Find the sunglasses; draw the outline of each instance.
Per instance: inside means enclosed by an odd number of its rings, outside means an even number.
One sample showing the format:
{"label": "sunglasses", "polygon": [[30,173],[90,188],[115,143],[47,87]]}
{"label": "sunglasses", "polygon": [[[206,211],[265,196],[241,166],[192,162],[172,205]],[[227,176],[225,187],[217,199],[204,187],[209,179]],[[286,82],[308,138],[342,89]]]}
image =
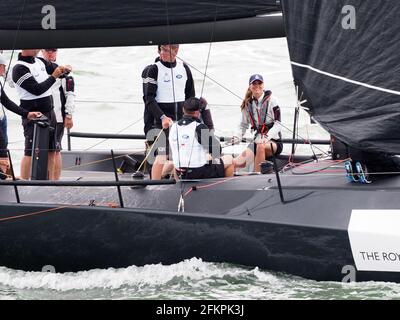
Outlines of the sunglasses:
{"label": "sunglasses", "polygon": [[161,46],[160,50],[164,51],[177,50],[179,47],[179,45],[170,45],[168,49],[168,47]]}

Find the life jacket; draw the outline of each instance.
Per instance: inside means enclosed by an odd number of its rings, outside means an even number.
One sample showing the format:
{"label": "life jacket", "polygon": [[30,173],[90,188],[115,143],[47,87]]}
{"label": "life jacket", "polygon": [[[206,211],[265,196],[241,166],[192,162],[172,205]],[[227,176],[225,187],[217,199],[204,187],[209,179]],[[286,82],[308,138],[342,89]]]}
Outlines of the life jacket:
{"label": "life jacket", "polygon": [[[261,114],[258,113],[257,114],[257,115],[254,114],[253,109],[252,102],[248,103],[246,107],[246,110],[249,116],[251,128],[255,132],[256,136],[258,134],[267,134],[274,124],[273,122],[269,124],[265,123],[267,122],[268,110],[268,105],[272,92],[270,91],[266,91],[262,100],[261,105],[261,112],[262,114],[262,110],[265,110],[264,116],[262,120],[261,118]],[[257,125],[256,119],[258,120],[258,124]]]}
{"label": "life jacket", "polygon": [[176,169],[187,168],[196,168],[204,166],[207,162],[207,152],[199,142],[196,136],[196,128],[200,125],[200,121],[194,121],[185,119],[181,119],[178,123],[174,123],[170,129],[169,138],[170,147],[171,149],[173,162]]}

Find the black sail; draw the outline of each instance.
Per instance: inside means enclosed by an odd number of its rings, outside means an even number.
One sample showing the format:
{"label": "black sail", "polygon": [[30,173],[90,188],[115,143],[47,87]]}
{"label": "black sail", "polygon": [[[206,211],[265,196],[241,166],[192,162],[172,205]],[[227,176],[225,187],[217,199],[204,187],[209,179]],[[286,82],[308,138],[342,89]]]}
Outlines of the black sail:
{"label": "black sail", "polygon": [[353,147],[373,152],[400,154],[400,23],[400,2],[379,0],[351,0],[345,1],[333,0],[284,0],[282,4],[286,31],[294,79],[310,110],[311,115],[329,132]]}
{"label": "black sail", "polygon": [[105,0],[0,0],[0,45],[3,49],[49,47],[84,47],[107,46],[140,45],[163,43],[189,43],[249,39],[284,36],[284,30],[282,16],[266,16],[266,14],[281,11],[280,6],[276,4],[276,0],[189,0],[121,0],[117,1]]}

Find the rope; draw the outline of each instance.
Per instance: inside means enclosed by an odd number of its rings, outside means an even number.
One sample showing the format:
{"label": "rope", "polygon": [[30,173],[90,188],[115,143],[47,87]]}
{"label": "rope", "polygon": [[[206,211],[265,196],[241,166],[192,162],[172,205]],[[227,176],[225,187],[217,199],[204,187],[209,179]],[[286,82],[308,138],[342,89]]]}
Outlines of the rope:
{"label": "rope", "polygon": [[[210,58],[211,50],[214,37],[215,29],[217,20],[219,0],[218,0],[216,4],[215,11],[214,22],[213,27],[211,33],[209,48],[206,63],[205,70],[203,74],[204,75],[202,83],[202,87],[200,97],[202,97],[207,76],[207,72]],[[184,212],[184,196],[185,198],[184,191],[184,181],[182,181],[181,184],[181,189],[180,200],[178,206],[178,211],[181,210]],[[188,167],[190,168],[190,164],[192,156],[194,144],[194,140],[196,139],[196,132],[193,136],[193,139],[190,152],[188,163]],[[177,125],[176,132],[177,130],[177,134],[178,152],[179,150],[179,146],[178,127]],[[181,178],[181,171],[179,171],[179,178]],[[180,156],[179,158],[179,165],[180,163]]]}
{"label": "rope", "polygon": [[[1,86],[1,90],[4,87],[7,80],[10,69],[11,63],[14,55],[16,44],[21,26],[22,21],[26,5],[27,0],[24,0],[22,7],[21,13],[18,21],[17,28],[13,42],[12,51],[10,59],[8,64],[7,69],[6,75],[5,75],[3,84]],[[6,116],[5,110],[4,106],[0,103],[4,116]]]}
{"label": "rope", "polygon": [[211,33],[211,37],[209,45],[209,47],[206,64],[204,74],[202,85],[202,87],[200,97],[203,97],[203,94],[205,82],[207,76],[207,72],[209,63],[210,56],[212,44],[213,42],[216,24],[217,21],[218,11],[219,0],[218,0],[216,4],[215,11],[214,21],[213,26]]}
{"label": "rope", "polygon": [[[138,120],[131,124],[130,124],[124,128],[115,133],[116,134],[118,134],[124,131],[132,126],[133,126],[139,122],[139,121],[143,120],[143,117],[139,119]],[[84,150],[85,151],[87,151],[105,142],[109,140],[110,139],[106,138],[99,142]]]}
{"label": "rope", "polygon": [[[185,62],[188,66],[206,77],[213,82],[231,94],[236,97],[240,100],[242,100],[242,97],[231,90],[214,79],[207,75],[206,75],[196,67],[188,62],[178,57],[176,58],[178,59]],[[237,106],[235,105],[224,105],[227,106]]]}
{"label": "rope", "polygon": [[[96,100],[75,100],[75,102],[84,103],[108,103],[113,104],[111,103],[120,104],[132,104],[143,105],[143,101],[135,101],[131,100],[127,101],[119,101],[115,100],[113,101],[107,100],[109,101],[103,100],[104,101]],[[237,104],[229,104],[209,103],[213,106],[222,107],[237,107]],[[281,108],[289,109],[293,109],[297,107],[289,106],[284,106]],[[183,61],[189,66],[194,69],[188,62],[183,60],[177,56],[177,59]],[[207,74],[206,77],[210,80],[212,80]],[[241,97],[235,94],[233,94],[239,98]],[[202,76],[203,75],[205,74],[201,72]],[[217,83],[217,85],[218,85],[223,86]]]}
{"label": "rope", "polygon": [[1,218],[0,221],[1,222],[18,219],[27,217],[41,214],[49,212],[51,212],[59,210],[66,208],[74,207],[76,205],[69,205],[67,206],[63,206],[55,208],[39,211],[26,214],[24,214],[16,216]]}
{"label": "rope", "polygon": [[61,206],[49,209],[38,211],[33,212],[25,214],[3,218],[0,218],[0,223],[3,222],[20,219],[28,217],[42,214],[46,213],[60,211],[58,210],[69,208],[77,207],[82,206],[101,206],[113,208],[117,208],[120,206],[119,205],[113,202],[101,203],[103,202],[93,204],[94,202],[93,200],[89,200],[89,205],[85,202],[80,204],[70,205]]}
{"label": "rope", "polygon": [[147,160],[147,159],[151,153],[152,150],[157,141],[163,132],[163,129],[161,129],[159,133],[151,146],[151,147],[146,156],[140,165],[136,172],[140,171],[140,170],[142,166]]}
{"label": "rope", "polygon": [[226,182],[238,178],[236,177],[230,177],[232,178],[227,178],[220,181],[215,182],[210,184],[200,186],[192,187],[184,194],[184,198],[185,197],[191,193],[193,191],[199,189],[209,188],[210,187],[221,184]]}
{"label": "rope", "polygon": [[[171,44],[170,24],[169,17],[169,13],[168,0],[165,0],[166,7],[167,29],[168,42],[170,46]],[[177,122],[178,118],[178,106],[176,101],[175,92],[174,79],[173,72],[173,68],[171,68],[172,83],[173,93],[173,98],[175,106],[175,119]],[[180,199],[178,205],[178,212],[184,212],[184,205],[183,194],[184,186],[182,182],[180,190]],[[177,143],[178,159],[179,167],[181,167],[180,158],[180,150],[179,141],[178,130],[178,126],[176,126],[176,138]],[[171,46],[170,49],[171,51]]]}

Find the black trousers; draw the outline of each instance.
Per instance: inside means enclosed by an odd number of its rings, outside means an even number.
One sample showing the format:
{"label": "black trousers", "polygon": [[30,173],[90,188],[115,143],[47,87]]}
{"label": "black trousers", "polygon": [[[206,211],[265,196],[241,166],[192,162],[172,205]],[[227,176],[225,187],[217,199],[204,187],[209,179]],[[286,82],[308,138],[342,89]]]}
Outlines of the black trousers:
{"label": "black trousers", "polygon": [[7,150],[7,143],[5,134],[4,134],[2,129],[0,126],[0,158],[4,158],[8,157]]}

